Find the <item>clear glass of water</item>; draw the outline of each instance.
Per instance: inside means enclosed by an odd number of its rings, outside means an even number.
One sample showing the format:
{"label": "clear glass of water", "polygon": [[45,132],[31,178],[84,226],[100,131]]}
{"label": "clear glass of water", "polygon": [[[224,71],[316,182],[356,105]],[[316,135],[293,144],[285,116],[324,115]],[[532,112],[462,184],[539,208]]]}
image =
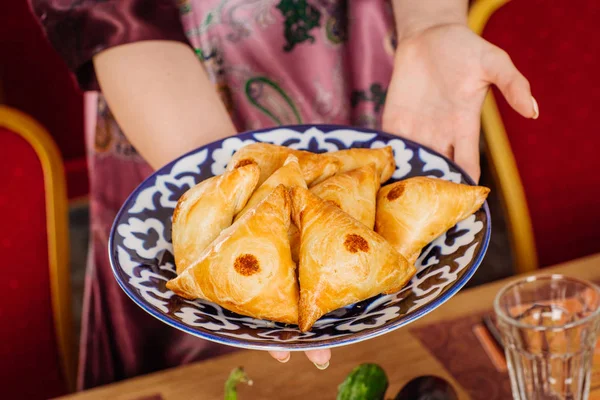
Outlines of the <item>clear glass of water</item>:
{"label": "clear glass of water", "polygon": [[505,349],[514,400],[583,400],[588,398],[593,355],[596,344],[600,310],[600,289],[595,285],[586,281],[559,275],[539,275],[525,278],[512,283],[501,290],[496,297],[494,306]]}

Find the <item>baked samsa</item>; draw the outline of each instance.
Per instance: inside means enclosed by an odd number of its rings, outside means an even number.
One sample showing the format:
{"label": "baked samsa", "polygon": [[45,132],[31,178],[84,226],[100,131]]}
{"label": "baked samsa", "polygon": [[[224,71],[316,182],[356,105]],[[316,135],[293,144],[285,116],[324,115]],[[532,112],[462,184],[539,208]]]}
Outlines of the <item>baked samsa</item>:
{"label": "baked samsa", "polygon": [[173,214],[172,223],[172,242],[177,274],[179,274],[197,258],[221,232],[224,229],[231,225],[235,214],[243,208],[254,190],[258,182],[260,171],[257,165],[251,164],[205,180],[190,189],[179,199]]}
{"label": "baked samsa", "polygon": [[227,170],[231,170],[250,163],[255,163],[260,167],[261,173],[258,185],[260,185],[273,173],[283,165],[289,154],[295,155],[298,159],[305,180],[307,185],[319,182],[335,174],[339,170],[340,163],[337,159],[332,157],[327,154],[317,154],[306,151],[297,150],[282,146],[265,143],[254,143],[243,147],[234,154],[227,166]]}
{"label": "baked samsa", "polygon": [[167,287],[178,295],[188,299],[203,299],[216,303],[229,310],[250,317],[292,324],[298,324],[298,287],[295,266],[291,258],[288,236],[290,221],[290,204],[288,191],[283,185],[279,185],[259,204],[222,232],[200,257],[180,275],[167,283]]}
{"label": "baked samsa", "polygon": [[421,177],[415,177],[384,186],[378,192],[375,230],[381,235],[412,264],[415,263],[422,249],[429,243],[460,221],[477,211],[483,204],[490,190],[485,187],[459,184],[437,178]]}
{"label": "baked samsa", "polygon": [[376,202],[377,192],[380,186],[380,180],[379,175],[374,164],[370,164],[347,172],[339,173],[312,187],[310,191],[324,200],[330,202],[339,207],[345,212],[371,229],[374,228],[376,208]]}
{"label": "baked samsa", "polygon": [[295,155],[291,154],[287,156],[287,157],[283,165],[278,169],[261,185],[253,193],[243,209],[236,215],[234,220],[238,219],[250,209],[254,207],[272,192],[278,185],[282,184],[288,187],[299,186],[307,188],[306,183],[302,174],[298,159]]}
{"label": "baked samsa", "polygon": [[304,188],[295,187],[291,189],[292,205],[292,218],[300,230],[299,277],[300,290],[299,313],[299,329],[304,332],[310,330],[314,323],[323,315],[339,308],[371,297],[386,291],[402,282],[406,283],[414,273],[414,269],[385,239],[330,203],[324,201]]}
{"label": "baked samsa", "polygon": [[355,148],[327,153],[331,156],[339,160],[341,164],[339,172],[345,172],[373,163],[375,164],[380,178],[380,183],[383,183],[389,179],[395,171],[396,167],[393,151],[390,145],[382,148]]}
{"label": "baked samsa", "polygon": [[[294,154],[289,154],[282,167],[275,171],[252,195],[244,208],[233,220],[239,219],[244,213],[255,206],[269,194],[280,184],[290,187],[297,186],[308,188],[302,174],[298,159]],[[299,241],[300,239],[299,232],[296,226],[292,222],[288,233],[292,255],[293,262],[298,262]]]}

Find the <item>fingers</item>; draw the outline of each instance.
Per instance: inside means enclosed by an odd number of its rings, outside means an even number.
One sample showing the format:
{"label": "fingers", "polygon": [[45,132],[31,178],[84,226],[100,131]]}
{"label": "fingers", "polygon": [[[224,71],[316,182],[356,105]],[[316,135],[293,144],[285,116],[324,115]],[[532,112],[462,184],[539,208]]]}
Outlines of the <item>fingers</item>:
{"label": "fingers", "polygon": [[269,353],[273,358],[282,363],[286,363],[290,360],[291,356],[291,352],[279,351],[269,351]]}
{"label": "fingers", "polygon": [[[324,370],[329,366],[329,362],[331,358],[331,352],[328,348],[324,350],[317,350],[309,351],[305,352],[308,359],[319,369]],[[290,360],[291,356],[291,352],[279,351],[269,351],[269,353],[273,358],[282,363],[286,363]]]}
{"label": "fingers", "polygon": [[314,363],[317,368],[323,370],[329,366],[329,362],[331,358],[331,353],[330,349],[323,349],[325,350],[320,350],[306,351],[305,353],[307,357],[310,361]]}
{"label": "fingers", "polygon": [[479,183],[480,172],[479,141],[478,136],[472,136],[461,138],[459,138],[454,147],[454,161],[473,179],[475,183]]}
{"label": "fingers", "polygon": [[501,49],[492,45],[482,58],[482,67],[487,81],[496,85],[513,109],[523,116],[527,118],[537,119],[539,115],[539,109],[536,101],[532,96],[529,82],[519,71],[515,66],[507,53]]}

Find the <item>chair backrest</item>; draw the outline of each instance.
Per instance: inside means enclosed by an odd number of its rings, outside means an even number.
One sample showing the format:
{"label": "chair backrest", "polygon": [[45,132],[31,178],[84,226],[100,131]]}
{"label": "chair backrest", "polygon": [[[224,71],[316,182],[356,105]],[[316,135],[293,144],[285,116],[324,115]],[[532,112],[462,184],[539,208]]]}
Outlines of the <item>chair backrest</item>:
{"label": "chair backrest", "polygon": [[494,87],[486,100],[482,114],[482,125],[488,152],[506,208],[517,268],[521,272],[558,263],[598,252],[600,248],[596,235],[600,229],[600,153],[600,135],[596,111],[600,105],[600,26],[600,8],[595,0],[512,0],[478,0],[471,9],[469,19],[471,28],[486,39],[507,51],[515,64],[530,81],[533,93],[541,107],[539,120],[526,119],[515,113]]}
{"label": "chair backrest", "polygon": [[0,283],[0,380],[2,387],[2,398],[43,399],[67,393],[73,388],[75,371],[72,337],[68,248],[67,202],[64,172],[57,148],[47,132],[29,116],[12,109],[0,105],[0,208],[2,212],[0,242],[3,258]]}

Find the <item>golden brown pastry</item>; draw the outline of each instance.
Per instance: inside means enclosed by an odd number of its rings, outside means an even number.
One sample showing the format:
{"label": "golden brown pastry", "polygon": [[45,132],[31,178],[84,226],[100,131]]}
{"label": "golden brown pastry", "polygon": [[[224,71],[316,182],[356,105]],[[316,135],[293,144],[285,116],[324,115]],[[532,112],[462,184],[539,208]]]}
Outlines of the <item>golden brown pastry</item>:
{"label": "golden brown pastry", "polygon": [[370,164],[344,173],[339,173],[312,187],[310,191],[318,196],[322,199],[340,207],[343,211],[364,224],[371,229],[374,229],[376,206],[376,202],[377,192],[380,186],[379,175],[374,164]]}
{"label": "golden brown pastry", "polygon": [[299,261],[300,239],[300,232],[299,230],[293,221],[291,221],[290,228],[288,232],[288,237],[289,237],[292,259],[297,265]]}
{"label": "golden brown pastry", "polygon": [[172,226],[172,241],[177,274],[181,273],[191,263],[196,260],[199,256],[220,233],[224,229],[231,225],[234,215],[243,208],[256,187],[260,174],[260,170],[256,164],[251,164],[205,180],[188,190],[179,200],[173,213]]}
{"label": "golden brown pastry", "polygon": [[282,185],[278,185],[264,200],[221,233],[202,255],[200,259],[196,261],[180,275],[167,283],[167,287],[178,295],[188,299],[203,299],[216,303],[229,310],[246,316],[292,324],[296,324],[298,320],[298,286],[296,276],[295,265],[291,258],[288,236],[290,221],[290,202],[288,190]]}
{"label": "golden brown pastry", "polygon": [[246,204],[246,206],[236,215],[234,220],[238,219],[250,209],[254,207],[273,191],[278,185],[282,184],[288,187],[299,186],[307,188],[298,160],[298,159],[295,155],[291,154],[287,156],[287,157],[283,165],[278,169],[261,185],[256,189]]}
{"label": "golden brown pastry", "polygon": [[423,247],[445,232],[457,223],[477,211],[483,204],[490,190],[485,187],[453,183],[442,179],[425,177],[415,177],[384,186],[378,192],[375,230],[379,233],[412,264],[415,263]]}
{"label": "golden brown pastry", "polygon": [[299,326],[301,331],[308,331],[321,316],[336,309],[371,297],[386,291],[402,282],[406,283],[414,273],[414,269],[385,239],[332,204],[324,201],[304,188],[294,187],[291,192],[293,220],[300,229],[301,239],[299,269],[300,297],[299,308]]}
{"label": "golden brown pastry", "polygon": [[[238,213],[234,220],[238,219],[247,211],[255,206],[269,194],[280,184],[290,187],[297,186],[308,188],[302,174],[298,159],[295,155],[291,154],[287,157],[282,167],[275,171],[251,196],[243,210]],[[296,226],[292,222],[288,234],[290,241],[293,262],[298,262],[299,238],[300,240],[299,232]]]}
{"label": "golden brown pastry", "polygon": [[283,165],[289,154],[293,154],[298,158],[305,181],[308,185],[319,182],[331,176],[337,172],[339,168],[340,162],[327,154],[317,154],[306,151],[297,150],[282,146],[265,143],[254,143],[243,147],[236,152],[228,164],[227,170],[231,170],[238,167],[254,162],[260,167],[261,171],[259,182],[259,186],[273,173]]}
{"label": "golden brown pastry", "polygon": [[371,163],[375,163],[380,179],[380,183],[383,183],[389,179],[395,171],[396,167],[393,151],[390,145],[385,147],[376,149],[368,148],[355,148],[327,153],[331,156],[337,159],[341,162],[341,166],[339,172],[346,172]]}

